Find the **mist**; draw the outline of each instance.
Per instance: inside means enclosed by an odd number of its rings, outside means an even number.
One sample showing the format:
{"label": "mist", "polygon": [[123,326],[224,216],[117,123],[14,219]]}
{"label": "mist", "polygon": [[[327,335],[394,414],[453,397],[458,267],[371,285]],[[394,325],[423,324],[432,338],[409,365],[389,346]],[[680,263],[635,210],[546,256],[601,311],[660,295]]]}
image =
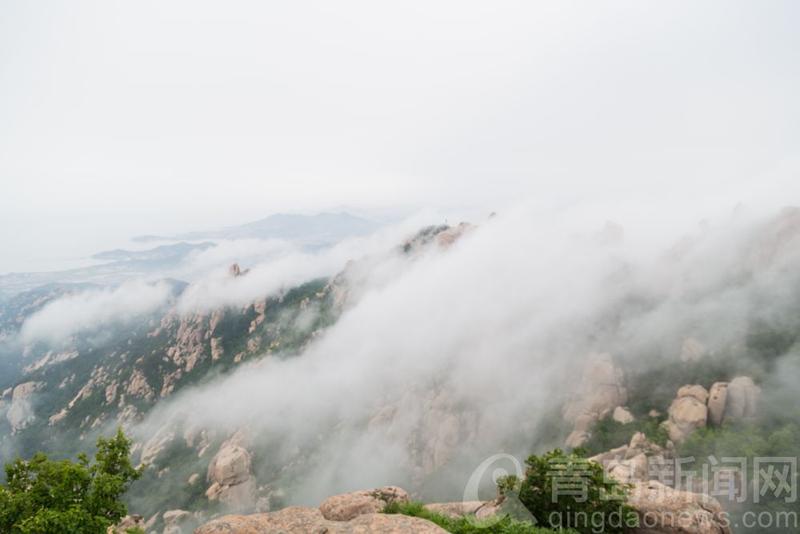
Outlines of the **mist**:
{"label": "mist", "polygon": [[[314,503],[335,492],[395,483],[423,491],[428,474],[437,471],[437,497],[458,498],[472,470],[488,455],[506,452],[522,457],[536,447],[561,445],[545,441],[540,428],[560,415],[561,406],[576,390],[581,368],[591,355],[608,351],[621,366],[639,369],[679,360],[682,341],[698,338],[709,353],[729,351],[732,367],[749,322],[758,317],[779,317],[792,308],[785,289],[797,287],[800,275],[788,267],[800,251],[796,211],[757,213],[732,206],[720,219],[685,221],[686,234],[660,232],[658,215],[615,223],[604,221],[593,207],[558,212],[539,210],[525,204],[482,222],[447,249],[435,247],[399,262],[394,253],[371,259],[369,272],[382,273],[374,279],[360,275],[357,296],[350,299],[341,318],[297,358],[266,357],[208,386],[187,390],[155,408],[136,432],[144,438],[175,422],[228,435],[244,427],[258,450],[273,451],[257,460],[281,473],[280,480],[291,481],[291,502]],[[781,225],[795,229],[775,241],[773,235]],[[632,299],[647,302],[644,307],[630,304]]]}
{"label": "mist", "polygon": [[722,201],[729,204],[773,188],[797,191],[800,109],[794,95],[800,92],[796,2],[778,0],[767,5],[728,1],[659,3],[613,2],[609,5],[547,4],[507,1],[489,7],[479,2],[443,1],[385,6],[350,0],[334,9],[316,0],[286,7],[243,0],[226,10],[211,2],[134,3],[57,2],[44,12],[21,1],[4,6],[0,27],[0,83],[0,178],[4,184],[0,202],[0,272],[40,270],[80,259],[142,233],[173,233],[238,224],[280,211],[313,212],[343,206],[376,215],[434,207],[457,219],[458,212],[503,210],[521,198],[536,197],[555,203],[606,195],[696,207]]}
{"label": "mist", "polygon": [[53,343],[63,340],[83,330],[100,328],[116,323],[128,321],[154,311],[168,302],[171,292],[169,285],[165,283],[148,283],[142,280],[133,280],[115,288],[88,290],[65,296],[47,303],[43,308],[26,319],[22,326],[20,334],[23,342],[47,341]]}

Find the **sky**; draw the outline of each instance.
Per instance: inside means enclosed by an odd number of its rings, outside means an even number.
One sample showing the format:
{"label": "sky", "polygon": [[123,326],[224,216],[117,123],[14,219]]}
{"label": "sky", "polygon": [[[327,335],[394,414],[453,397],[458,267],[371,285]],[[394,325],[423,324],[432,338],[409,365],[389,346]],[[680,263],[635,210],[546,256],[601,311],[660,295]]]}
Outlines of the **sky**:
{"label": "sky", "polygon": [[613,215],[616,204],[694,212],[730,209],[737,204],[796,204],[800,193],[800,70],[800,5],[791,1],[751,2],[724,1],[532,2],[411,1],[399,3],[353,2],[56,1],[45,4],[6,0],[0,8],[0,272],[36,270],[57,260],[79,259],[136,234],[163,234],[243,223],[277,212],[309,212],[345,208],[374,216],[425,209],[456,215],[500,210],[522,199],[566,205],[593,197]]}

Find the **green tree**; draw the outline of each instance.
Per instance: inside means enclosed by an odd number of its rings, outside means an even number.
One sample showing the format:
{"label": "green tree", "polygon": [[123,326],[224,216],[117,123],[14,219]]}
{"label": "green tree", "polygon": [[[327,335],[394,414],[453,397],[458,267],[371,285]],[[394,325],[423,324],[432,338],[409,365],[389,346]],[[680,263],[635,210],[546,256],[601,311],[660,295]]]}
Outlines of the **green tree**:
{"label": "green tree", "polygon": [[121,519],[128,511],[121,498],[132,482],[140,477],[141,472],[133,467],[130,460],[131,441],[119,429],[113,438],[98,438],[95,459],[91,464],[86,454],[79,455],[77,462],[66,460],[52,460],[42,453],[37,453],[29,460],[19,459],[5,466],[7,483],[0,486],[0,532],[12,534],[101,534]]}
{"label": "green tree", "polygon": [[519,481],[513,476],[500,481],[499,488],[502,493],[518,492],[518,498],[533,515],[540,526],[556,529],[570,528],[582,533],[604,532],[609,533],[622,533],[638,525],[638,515],[626,502],[627,496],[625,487],[606,477],[600,464],[590,461],[576,454],[566,454],[557,449],[540,456],[531,455],[526,461],[527,466],[524,479]]}

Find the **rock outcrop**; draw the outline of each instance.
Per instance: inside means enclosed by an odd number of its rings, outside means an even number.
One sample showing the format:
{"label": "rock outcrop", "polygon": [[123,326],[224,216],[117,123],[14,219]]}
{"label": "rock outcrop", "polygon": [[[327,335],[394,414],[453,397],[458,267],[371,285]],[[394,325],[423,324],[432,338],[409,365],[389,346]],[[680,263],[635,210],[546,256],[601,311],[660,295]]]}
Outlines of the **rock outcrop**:
{"label": "rock outcrop", "polygon": [[727,392],[728,384],[725,382],[715,382],[709,390],[708,409],[708,416],[709,422],[713,425],[718,426],[722,423],[724,415],[727,399]]}
{"label": "rock outcrop", "polygon": [[628,503],[636,510],[640,520],[640,527],[633,531],[642,534],[731,534],[719,502],[708,495],[675,490],[655,480],[635,483],[630,492]]}
{"label": "rock outcrop", "polygon": [[729,534],[719,501],[704,494],[678,490],[665,485],[657,479],[668,480],[673,474],[675,450],[669,441],[664,448],[650,441],[641,433],[636,433],[628,444],[590,458],[604,466],[607,475],[621,483],[629,485],[629,503],[639,515],[640,527],[632,531],[641,534]]}
{"label": "rock outcrop", "polygon": [[664,424],[671,440],[677,443],[684,441],[693,430],[706,426],[708,418],[708,408],[706,404],[709,397],[707,390],[699,385],[688,385],[679,389],[676,397],[669,408],[669,418]]}
{"label": "rock outcrop", "polygon": [[674,458],[675,452],[672,444],[668,443],[666,447],[662,447],[648,440],[642,432],[636,432],[628,444],[594,456],[589,459],[602,465],[609,476],[621,483],[626,484],[637,482],[646,481],[653,477],[658,477],[659,473],[670,468],[668,461]]}
{"label": "rock outcrop", "polygon": [[242,510],[251,509],[255,506],[256,494],[256,484],[251,472],[252,457],[250,452],[245,448],[246,436],[243,431],[238,431],[229,439],[223,443],[217,453],[210,462],[207,473],[207,479],[210,485],[205,494],[209,500],[218,500],[234,510]]}
{"label": "rock outcrop", "polygon": [[613,420],[619,423],[624,424],[628,424],[634,422],[634,417],[629,410],[623,407],[619,406],[614,409],[612,416]]}
{"label": "rock outcrop", "polygon": [[564,407],[564,419],[573,424],[573,430],[565,442],[567,446],[573,448],[581,446],[589,439],[591,429],[596,422],[609,414],[618,406],[624,406],[627,402],[627,391],[624,385],[624,375],[621,369],[616,367],[610,354],[606,353],[597,353],[589,356],[582,372],[581,379],[572,399]]}
{"label": "rock outcrop", "polygon": [[290,507],[279,511],[259,514],[225,516],[207,523],[196,530],[194,534],[305,534],[314,533],[337,534],[369,533],[384,534],[446,534],[445,530],[428,521],[418,518],[395,514],[367,513],[346,521],[335,521],[326,519],[318,508]]}
{"label": "rock outcrop", "polygon": [[35,392],[39,390],[44,384],[40,382],[25,382],[14,387],[11,394],[11,403],[6,413],[6,417],[12,429],[13,434],[23,429],[35,419],[35,414],[31,398]]}
{"label": "rock outcrop", "polygon": [[755,417],[757,413],[757,409],[761,394],[761,390],[750,377],[744,376],[740,376],[735,378],[728,384],[724,418],[733,420],[751,418]]}
{"label": "rock outcrop", "polygon": [[191,530],[191,525],[196,524],[192,513],[184,510],[177,509],[175,510],[170,510],[163,513],[164,528],[161,534],[188,534]]}
{"label": "rock outcrop", "polygon": [[389,505],[393,503],[404,503],[409,501],[409,494],[404,490],[395,486],[388,486],[370,490],[359,491],[328,497],[320,506],[320,511],[325,519],[335,521],[348,521],[358,516],[370,513],[380,513]]}

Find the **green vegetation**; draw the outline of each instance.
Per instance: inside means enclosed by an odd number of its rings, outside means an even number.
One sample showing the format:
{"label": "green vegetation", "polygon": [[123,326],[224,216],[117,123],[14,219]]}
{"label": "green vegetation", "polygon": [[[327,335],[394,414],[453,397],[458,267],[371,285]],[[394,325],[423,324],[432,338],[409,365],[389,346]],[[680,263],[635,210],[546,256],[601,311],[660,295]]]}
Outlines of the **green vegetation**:
{"label": "green vegetation", "polygon": [[121,498],[132,482],[140,477],[140,471],[132,467],[130,460],[131,441],[119,430],[113,438],[98,438],[95,459],[92,464],[86,455],[79,455],[77,462],[66,460],[52,460],[42,453],[37,453],[28,461],[20,459],[5,466],[7,483],[0,486],[0,532],[12,534],[101,534],[127,514],[127,509]]}
{"label": "green vegetation", "polygon": [[[473,517],[465,517],[453,518],[427,510],[422,503],[413,502],[400,504],[396,503],[389,505],[383,513],[397,513],[425,519],[454,534],[551,534],[554,529],[538,527],[529,522],[516,520],[508,516],[500,518],[490,518],[483,520],[478,520]],[[563,533],[568,534],[576,531],[562,530]]]}
{"label": "green vegetation", "polygon": [[[738,461],[745,460],[744,480],[747,485],[744,489],[745,503],[733,503],[720,496],[723,506],[730,508],[732,524],[743,524],[744,513],[756,518],[761,513],[770,513],[769,517],[779,517],[783,514],[794,514],[800,517],[800,502],[787,502],[787,494],[777,494],[768,488],[766,492],[760,494],[757,503],[754,495],[763,489],[751,478],[755,472],[755,461],[759,458],[800,458],[800,426],[797,422],[797,413],[790,412],[785,415],[789,418],[780,424],[767,418],[752,422],[724,425],[719,428],[705,428],[694,431],[684,443],[679,446],[679,456],[688,459],[693,458],[694,462],[689,464],[684,468],[700,472],[711,463],[710,456],[725,466],[736,468]],[[742,531],[750,533],[793,532],[793,524],[781,526],[772,525],[754,526]],[[792,482],[797,485],[797,479]]]}
{"label": "green vegetation", "polygon": [[609,417],[597,422],[591,432],[591,437],[581,449],[589,457],[629,443],[635,432],[642,432],[649,440],[658,445],[665,446],[669,435],[661,425],[661,419],[654,417],[640,418],[628,424],[620,423]]}
{"label": "green vegetation", "polygon": [[600,531],[611,534],[621,533],[638,524],[638,515],[627,503],[625,487],[605,477],[602,466],[575,454],[566,454],[557,449],[540,456],[531,455],[526,461],[527,469],[523,480],[519,481],[514,477],[505,478],[500,485],[501,492],[507,494],[516,490],[520,501],[533,515],[541,525],[552,528],[572,528],[583,534]]}
{"label": "green vegetation", "polygon": [[[618,534],[638,525],[638,515],[627,503],[626,488],[612,480],[606,480],[601,466],[576,454],[566,454],[557,449],[541,456],[530,456],[526,461],[527,468],[523,481],[512,475],[498,480],[498,490],[504,498],[499,516],[478,520],[472,516],[453,518],[427,510],[419,503],[393,504],[386,508],[385,513],[400,513],[426,519],[438,525],[449,532],[459,534],[544,534],[556,531],[585,534],[599,532]],[[514,513],[517,505],[524,511],[524,516]],[[517,517],[529,517],[529,520],[521,520]]]}

